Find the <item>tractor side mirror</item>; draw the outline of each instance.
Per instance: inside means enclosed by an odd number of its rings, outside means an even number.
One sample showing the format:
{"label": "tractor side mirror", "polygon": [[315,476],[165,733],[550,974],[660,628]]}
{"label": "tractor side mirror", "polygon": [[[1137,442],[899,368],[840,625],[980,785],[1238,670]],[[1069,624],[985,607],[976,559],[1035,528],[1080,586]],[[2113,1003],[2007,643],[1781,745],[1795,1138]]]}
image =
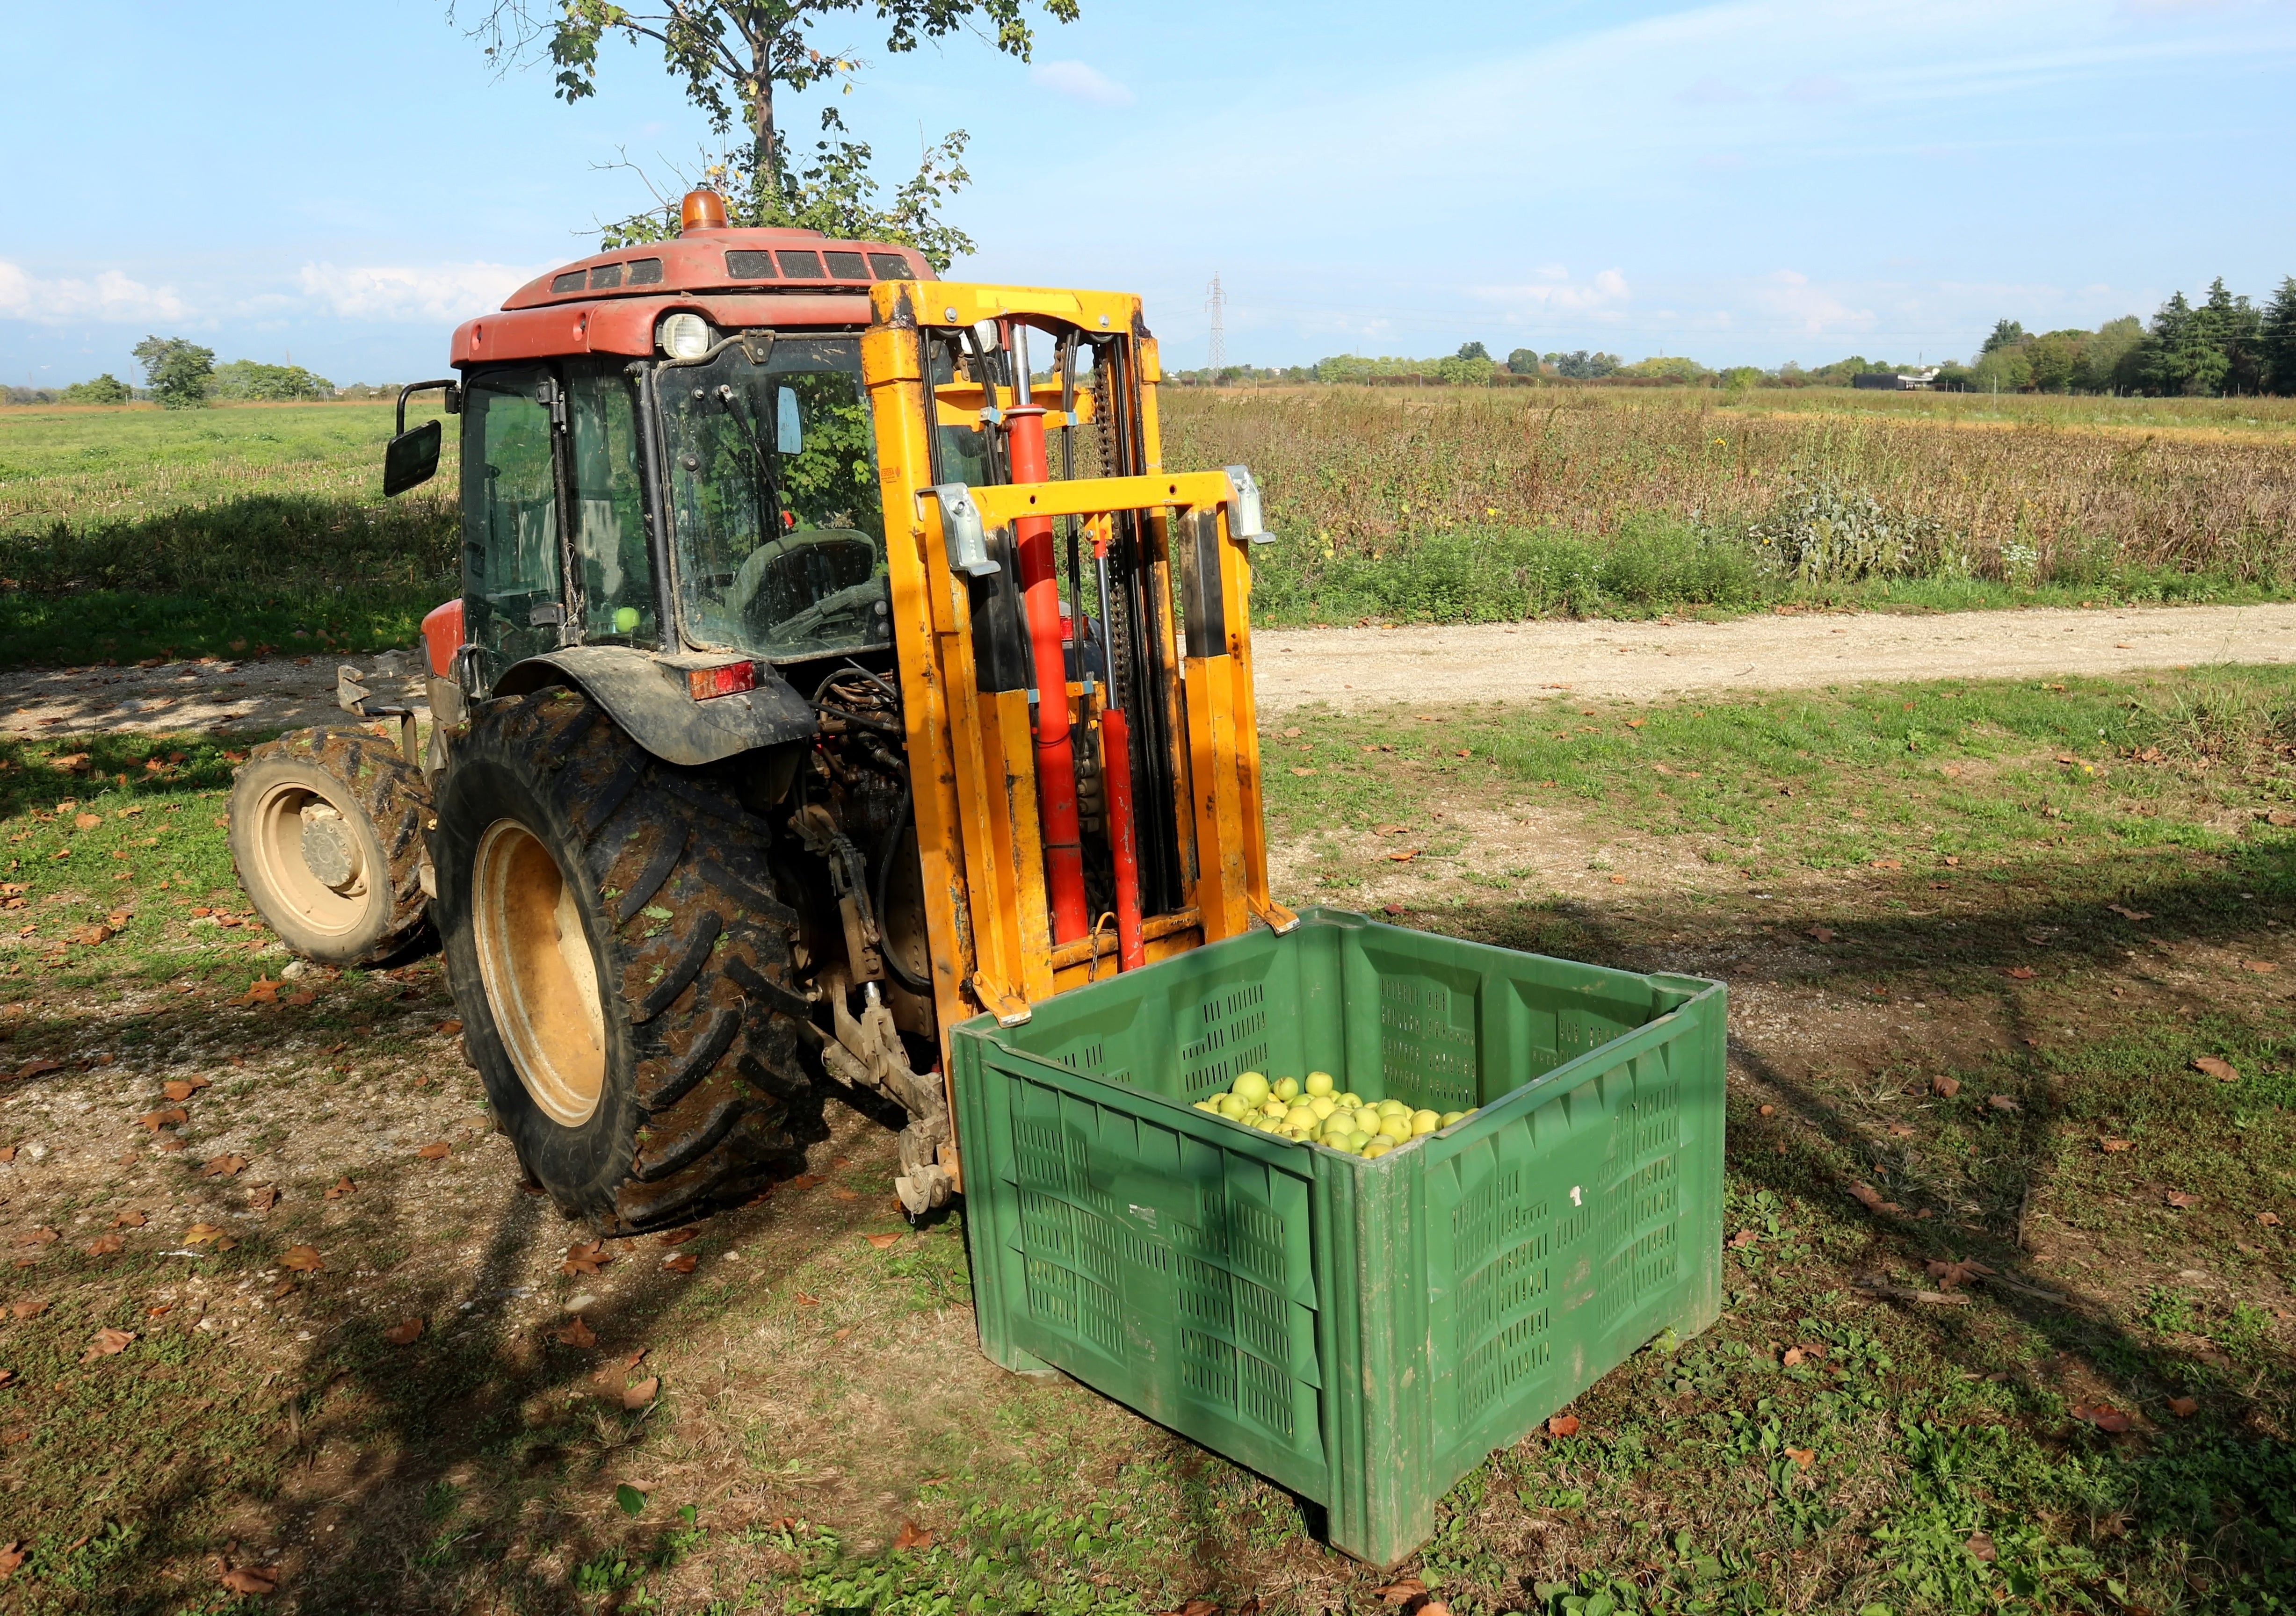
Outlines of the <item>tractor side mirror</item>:
{"label": "tractor side mirror", "polygon": [[792,388],[782,386],[778,390],[776,431],[776,446],[782,455],[790,455],[802,453],[803,431],[798,396]]}
{"label": "tractor side mirror", "polygon": [[427,482],[436,474],[441,452],[442,430],[440,422],[434,419],[391,437],[386,450],[383,480],[383,494],[389,498]]}

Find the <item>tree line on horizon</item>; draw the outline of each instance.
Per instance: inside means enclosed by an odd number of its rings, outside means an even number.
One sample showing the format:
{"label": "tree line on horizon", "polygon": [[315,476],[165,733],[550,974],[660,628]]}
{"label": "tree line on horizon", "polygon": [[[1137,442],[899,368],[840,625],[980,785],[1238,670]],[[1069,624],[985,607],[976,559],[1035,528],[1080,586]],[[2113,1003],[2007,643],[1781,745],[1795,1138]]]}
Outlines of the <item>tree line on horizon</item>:
{"label": "tree line on horizon", "polygon": [[144,387],[133,387],[107,371],[95,378],[55,389],[7,387],[5,404],[121,404],[147,399],[168,408],[194,408],[214,404],[264,402],[309,402],[331,400],[354,391],[364,395],[373,389],[343,389],[301,366],[239,359],[217,365],[213,350],[182,339],[149,336],[131,351],[146,375]]}
{"label": "tree line on horizon", "polygon": [[[2149,325],[2134,314],[2106,322],[2094,331],[2075,328],[2031,334],[2015,319],[2001,319],[1969,363],[1948,361],[1934,366],[1934,386],[1948,390],[2170,396],[2261,395],[2296,396],[2296,276],[2289,276],[2262,306],[2228,290],[2219,276],[2197,305],[2179,290],[2160,307]],[[1850,386],[1860,374],[1915,373],[1916,367],[1856,355],[1809,370],[1792,361],[1773,369],[1742,365],[1716,371],[1685,356],[1659,355],[1632,363],[1602,351],[1546,352],[1520,347],[1498,362],[1481,341],[1469,341],[1452,355],[1431,358],[1341,355],[1294,367],[1224,366],[1216,379],[1207,369],[1171,373],[1181,384],[1228,385],[1248,382],[1371,383],[1403,379],[1449,385],[1525,385],[1546,380],[1622,385],[1701,385],[1724,388]]]}

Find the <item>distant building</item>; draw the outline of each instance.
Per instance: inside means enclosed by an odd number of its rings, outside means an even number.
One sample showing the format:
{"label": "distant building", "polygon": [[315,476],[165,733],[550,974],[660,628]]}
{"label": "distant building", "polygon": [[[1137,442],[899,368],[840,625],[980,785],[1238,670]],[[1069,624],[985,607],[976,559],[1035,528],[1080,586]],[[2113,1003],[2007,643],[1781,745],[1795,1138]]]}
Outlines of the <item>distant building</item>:
{"label": "distant building", "polygon": [[1939,367],[1931,367],[1924,371],[1913,373],[1869,372],[1857,374],[1852,380],[1852,387],[1862,389],[1895,390],[1931,390],[1939,374]]}

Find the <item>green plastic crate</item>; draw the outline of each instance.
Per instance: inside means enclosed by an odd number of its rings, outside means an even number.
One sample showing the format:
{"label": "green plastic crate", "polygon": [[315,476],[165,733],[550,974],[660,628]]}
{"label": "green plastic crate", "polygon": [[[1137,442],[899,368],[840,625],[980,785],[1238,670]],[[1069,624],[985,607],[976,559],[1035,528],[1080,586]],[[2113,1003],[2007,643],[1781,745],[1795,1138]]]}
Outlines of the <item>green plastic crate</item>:
{"label": "green plastic crate", "polygon": [[[1016,1028],[976,1017],[952,1037],[978,1318],[985,1351],[1008,1369],[1056,1368],[1324,1506],[1332,1544],[1374,1564],[1392,1564],[1431,1535],[1437,1500],[1495,1449],[1511,1444],[1663,1329],[1690,1335],[1717,1318],[1720,1291],[1726,996],[1718,983],[1599,968],[1310,910],[1290,935],[1254,932],[1056,998]],[[1373,1162],[1292,1142],[1191,1108],[1247,1069],[1294,1077],[1319,1068],[1365,1098],[1477,1114]]]}

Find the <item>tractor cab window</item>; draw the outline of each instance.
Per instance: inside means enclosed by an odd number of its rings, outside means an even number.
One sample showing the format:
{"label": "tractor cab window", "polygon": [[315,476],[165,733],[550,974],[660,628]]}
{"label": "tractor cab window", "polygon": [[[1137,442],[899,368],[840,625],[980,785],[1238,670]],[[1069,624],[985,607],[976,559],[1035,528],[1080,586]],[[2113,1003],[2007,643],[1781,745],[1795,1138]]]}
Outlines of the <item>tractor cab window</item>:
{"label": "tractor cab window", "polygon": [[580,572],[583,639],[590,644],[659,645],[653,568],[648,544],[639,469],[634,383],[618,362],[603,366],[593,362],[573,367],[568,381],[573,550]]}
{"label": "tractor cab window", "polygon": [[857,338],[780,338],[758,363],[742,345],[730,345],[708,363],[658,371],[679,595],[688,640],[781,662],[888,645],[891,640],[884,541],[869,406],[863,385]]}
{"label": "tractor cab window", "polygon": [[555,382],[537,369],[480,374],[466,384],[462,459],[464,593],[467,636],[479,646],[482,677],[488,687],[514,662],[556,648],[562,617],[560,538],[550,399]]}

